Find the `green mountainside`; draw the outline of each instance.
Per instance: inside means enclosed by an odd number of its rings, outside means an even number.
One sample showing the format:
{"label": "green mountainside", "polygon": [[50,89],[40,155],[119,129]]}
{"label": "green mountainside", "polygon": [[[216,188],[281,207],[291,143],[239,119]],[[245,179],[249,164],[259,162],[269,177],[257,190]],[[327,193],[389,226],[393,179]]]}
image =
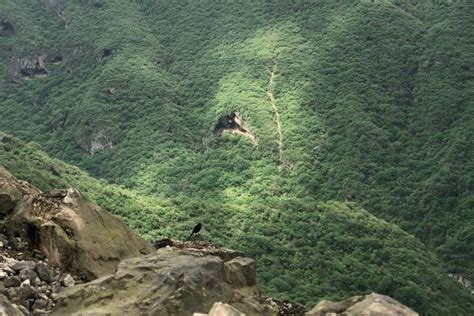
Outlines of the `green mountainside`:
{"label": "green mountainside", "polygon": [[474,5],[467,1],[252,1],[0,0],[0,129],[24,140],[39,143],[51,156],[84,169],[95,178],[49,157],[34,145],[26,145],[15,139],[11,149],[0,150],[0,161],[16,175],[44,188],[72,185],[86,192],[86,196],[124,218],[134,229],[149,240],[170,236],[186,238],[196,221],[204,222],[206,239],[246,252],[257,259],[264,291],[309,305],[323,298],[341,298],[367,291],[383,292],[427,315],[442,315],[454,309],[459,315],[472,313],[474,299],[445,275],[459,272],[474,281],[474,95]]}
{"label": "green mountainside", "polygon": [[[247,203],[249,207],[238,206],[235,201],[228,203],[225,214],[219,209],[200,217],[206,225],[204,235],[206,239],[244,251],[259,259],[259,276],[264,292],[285,299],[290,299],[312,306],[322,298],[333,299],[373,291],[388,293],[426,315],[463,315],[474,310],[473,297],[446,274],[439,261],[421,242],[398,227],[377,218],[353,203],[332,201],[315,203],[288,198],[267,200],[268,204]],[[164,236],[177,236],[185,240],[193,224],[189,219],[192,208],[187,209],[167,199],[149,197],[132,190],[95,179],[77,168],[51,158],[35,143],[26,143],[0,132],[0,161],[19,178],[26,180],[43,190],[73,186],[80,189],[86,197],[123,218],[133,229],[152,241],[148,232],[158,227]]]}

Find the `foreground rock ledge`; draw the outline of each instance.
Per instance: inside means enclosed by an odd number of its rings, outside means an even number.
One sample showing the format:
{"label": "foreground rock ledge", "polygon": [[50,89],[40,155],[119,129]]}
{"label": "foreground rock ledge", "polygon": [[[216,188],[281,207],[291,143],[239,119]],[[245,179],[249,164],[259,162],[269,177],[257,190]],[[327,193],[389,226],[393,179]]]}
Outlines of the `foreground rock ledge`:
{"label": "foreground rock ledge", "polygon": [[103,277],[92,282],[67,289],[58,296],[52,315],[161,315],[165,316],[178,315],[192,315],[196,312],[207,313],[216,302],[224,302],[230,304],[246,315],[272,315],[272,310],[260,301],[255,272],[255,262],[248,258],[237,257],[227,262],[216,256],[206,255],[197,249],[180,249],[168,247],[157,250],[152,254],[137,258],[128,259],[121,262],[115,274]]}

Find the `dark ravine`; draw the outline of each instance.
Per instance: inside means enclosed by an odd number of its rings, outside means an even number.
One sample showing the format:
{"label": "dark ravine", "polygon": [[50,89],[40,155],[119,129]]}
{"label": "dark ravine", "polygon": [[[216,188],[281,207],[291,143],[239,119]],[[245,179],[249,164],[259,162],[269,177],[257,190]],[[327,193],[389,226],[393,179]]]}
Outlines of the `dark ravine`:
{"label": "dark ravine", "polygon": [[[85,201],[76,189],[54,190],[43,193],[27,183],[18,180],[0,165],[0,196],[2,200],[2,216],[0,238],[0,312],[9,315],[146,315],[294,315],[302,315],[305,311],[303,306],[263,296],[259,289],[256,271],[256,262],[242,253],[210,244],[198,236],[185,242],[168,239],[155,242],[156,250],[126,227],[123,222],[94,205]],[[361,298],[356,301],[365,311],[392,310],[400,315],[418,315],[394,300],[376,298],[380,301],[367,303]],[[333,305],[324,302],[306,315],[324,315],[334,310]]]}

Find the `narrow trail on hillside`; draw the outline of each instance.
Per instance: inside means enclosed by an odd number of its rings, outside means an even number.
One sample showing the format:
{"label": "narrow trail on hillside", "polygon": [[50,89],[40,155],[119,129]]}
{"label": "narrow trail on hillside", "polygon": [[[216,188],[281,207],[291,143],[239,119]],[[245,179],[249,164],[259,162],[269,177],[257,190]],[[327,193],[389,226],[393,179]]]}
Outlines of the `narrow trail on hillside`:
{"label": "narrow trail on hillside", "polygon": [[281,125],[281,121],[280,114],[278,110],[276,100],[274,96],[273,92],[275,77],[277,73],[277,62],[276,58],[273,58],[273,64],[268,84],[267,95],[271,103],[274,114],[276,125],[278,136],[277,144],[278,146],[279,164],[281,165],[283,161],[283,135]]}

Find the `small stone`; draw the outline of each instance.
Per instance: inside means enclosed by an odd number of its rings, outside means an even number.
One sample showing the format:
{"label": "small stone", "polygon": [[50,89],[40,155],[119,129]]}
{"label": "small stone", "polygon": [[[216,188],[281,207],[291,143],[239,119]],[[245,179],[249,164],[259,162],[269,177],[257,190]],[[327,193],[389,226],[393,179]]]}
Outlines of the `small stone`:
{"label": "small stone", "polygon": [[75,285],[75,282],[73,278],[70,274],[65,274],[61,279],[61,284],[65,287],[71,287]]}
{"label": "small stone", "polygon": [[38,263],[36,266],[36,270],[38,275],[40,279],[46,282],[50,283],[54,281],[53,271],[45,264],[43,263]]}
{"label": "small stone", "polygon": [[46,309],[48,305],[48,301],[44,299],[36,299],[32,306],[32,310]]}
{"label": "small stone", "polygon": [[46,301],[49,301],[49,298],[44,293],[40,292],[38,294],[38,299],[42,299]]}
{"label": "small stone", "polygon": [[30,299],[35,299],[36,295],[34,288],[28,283],[26,283],[28,280],[23,283],[22,284],[18,291],[18,296],[19,302],[20,304],[29,308],[30,304],[26,301]]}
{"label": "small stone", "polygon": [[27,308],[21,305],[12,304],[17,308],[25,315],[29,315],[29,312]]}
{"label": "small stone", "polygon": [[29,269],[34,270],[35,266],[35,262],[33,261],[20,261],[14,264],[13,264],[11,268],[16,272],[19,273],[21,270],[29,268]]}
{"label": "small stone", "polygon": [[21,284],[21,287],[31,286],[31,283],[29,279],[24,280]]}
{"label": "small stone", "polygon": [[4,278],[8,275],[5,271],[1,270],[0,271],[0,279],[3,279]]}
{"label": "small stone", "polygon": [[34,270],[32,269],[27,268],[22,270],[21,271],[19,275],[21,281],[28,280],[26,279],[30,280],[33,285],[34,283],[34,281],[38,276]]}
{"label": "small stone", "polygon": [[52,286],[52,291],[53,293],[57,293],[61,290],[61,286],[58,284],[56,284]]}
{"label": "small stone", "polygon": [[15,274],[15,272],[9,267],[5,267],[1,269],[9,275]]}
{"label": "small stone", "polygon": [[33,308],[33,312],[32,315],[35,316],[40,316],[47,315],[50,314],[46,311],[41,309],[34,310]]}
{"label": "small stone", "polygon": [[19,238],[16,238],[15,248],[13,249],[16,249],[18,251],[23,251],[27,248],[28,244],[25,242],[21,240],[23,239]]}
{"label": "small stone", "polygon": [[33,255],[36,259],[40,259],[40,260],[44,258],[44,254],[40,251],[36,249],[33,250]]}
{"label": "small stone", "polygon": [[16,287],[20,286],[21,282],[19,277],[17,276],[12,276],[4,278],[4,283],[5,287],[9,288],[12,287]]}
{"label": "small stone", "polygon": [[17,296],[17,292],[18,292],[17,288],[12,288],[14,287],[6,289],[7,296],[11,299]]}

